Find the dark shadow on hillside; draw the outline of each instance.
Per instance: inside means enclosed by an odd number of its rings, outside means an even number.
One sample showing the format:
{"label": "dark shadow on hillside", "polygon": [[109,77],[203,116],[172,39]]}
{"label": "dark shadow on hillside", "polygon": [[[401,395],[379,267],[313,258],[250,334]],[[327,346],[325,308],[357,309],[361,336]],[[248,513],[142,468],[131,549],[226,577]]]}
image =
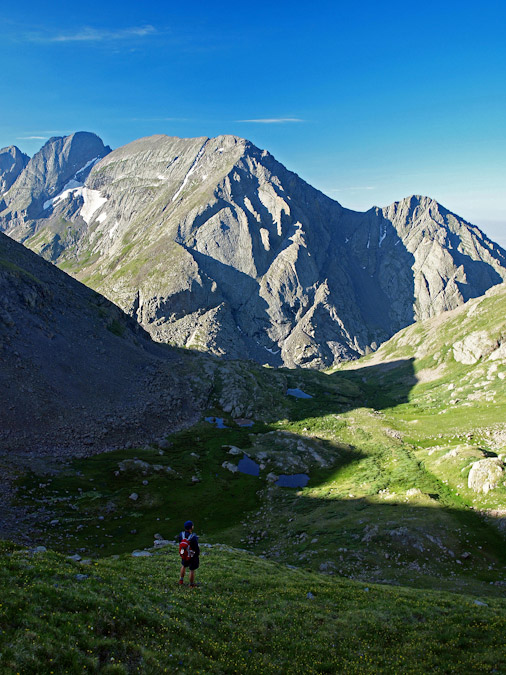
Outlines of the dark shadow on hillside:
{"label": "dark shadow on hillside", "polygon": [[364,213],[345,209],[345,215],[340,226],[345,228],[346,235],[345,246],[334,252],[336,264],[344,257],[348,262],[346,268],[355,296],[355,305],[361,313],[363,321],[368,327],[370,337],[369,342],[375,341],[380,343],[388,339],[399,330],[411,324],[415,319],[414,309],[416,302],[413,268],[415,261],[413,253],[409,251],[390,220],[378,208],[374,207]]}
{"label": "dark shadow on hillside", "polygon": [[289,388],[299,388],[313,397],[309,399],[292,399],[290,410],[292,420],[298,420],[310,417],[320,417],[330,414],[348,411],[358,407],[367,407],[378,410],[408,402],[410,393],[417,381],[414,370],[414,358],[397,360],[350,370],[343,370],[328,374],[315,371],[279,369],[285,374]]}
{"label": "dark shadow on hillside", "polygon": [[[301,497],[278,497],[285,508],[277,507],[277,531],[284,531],[293,544],[293,551],[287,554],[287,562],[310,569],[370,582],[433,588],[462,592],[503,595],[506,582],[506,548],[500,532],[472,510],[443,507],[389,503],[378,503],[366,498],[333,499],[329,491],[328,499]],[[268,534],[259,547],[269,555],[280,546]],[[419,496],[427,502],[446,499],[443,493],[438,492]],[[261,523],[258,527],[265,530],[267,523]],[[255,546],[255,553],[262,552]],[[286,493],[287,489],[278,489]]]}
{"label": "dark shadow on hillside", "polygon": [[[334,414],[339,425],[339,413],[364,406],[363,395],[370,397],[369,407],[373,409],[407,401],[414,379],[411,360],[400,361],[327,375],[315,372],[285,371],[287,378],[296,378],[289,383],[307,388],[316,398],[290,401],[290,419],[300,422],[300,434],[293,426],[290,433],[308,443],[313,437],[332,464],[326,468],[309,467],[311,496],[296,489],[273,487],[266,479],[267,468],[260,478],[230,472],[223,467],[224,460],[238,461],[226,448],[237,446],[247,453],[256,439],[280,428],[272,424],[256,423],[252,428],[239,428],[227,417],[228,428],[219,429],[205,422],[172,436],[170,447],[160,454],[157,448],[121,450],[80,461],[71,475],[62,476],[59,494],[44,488],[44,497],[58,497],[49,502],[45,513],[46,525],[35,542],[76,553],[84,545],[87,555],[109,555],[152,546],[155,531],[170,540],[190,513],[204,542],[220,542],[244,548],[275,561],[373,583],[385,583],[480,594],[498,594],[503,588],[494,584],[505,579],[506,548],[500,535],[473,510],[456,508],[450,489],[423,469],[403,444],[386,436],[376,442],[382,452],[376,454],[366,431],[356,436],[355,446],[336,440],[326,440],[311,433],[319,417]],[[164,476],[159,472],[118,473],[118,462],[128,457],[172,467],[180,477]],[[385,386],[393,391],[373,393],[380,378],[392,378]],[[394,460],[399,462],[396,473],[383,465]],[[62,505],[66,512],[51,513],[53,503]],[[59,517],[58,532],[46,524]],[[41,478],[33,476],[30,483],[36,488]],[[34,513],[33,526],[40,524],[39,515]],[[132,503],[129,494],[138,493],[139,499]],[[408,489],[415,489],[414,495],[406,497]]]}

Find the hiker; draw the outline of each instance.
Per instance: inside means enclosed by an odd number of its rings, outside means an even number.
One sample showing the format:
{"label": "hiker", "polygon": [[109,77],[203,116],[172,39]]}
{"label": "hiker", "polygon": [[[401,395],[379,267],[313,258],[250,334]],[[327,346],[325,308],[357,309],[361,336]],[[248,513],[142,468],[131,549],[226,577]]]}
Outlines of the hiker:
{"label": "hiker", "polygon": [[189,575],[190,587],[196,587],[195,578],[195,572],[199,565],[199,558],[200,550],[197,536],[193,531],[194,526],[193,522],[189,520],[184,523],[184,530],[178,535],[179,545],[179,551],[182,565],[180,575],[179,585],[183,585],[186,568],[189,568],[190,572]]}

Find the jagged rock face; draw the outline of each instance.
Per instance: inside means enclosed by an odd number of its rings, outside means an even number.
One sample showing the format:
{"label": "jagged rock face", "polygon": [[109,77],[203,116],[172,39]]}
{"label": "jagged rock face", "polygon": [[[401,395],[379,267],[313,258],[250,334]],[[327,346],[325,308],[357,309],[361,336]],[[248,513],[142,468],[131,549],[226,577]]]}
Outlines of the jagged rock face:
{"label": "jagged rock face", "polygon": [[412,268],[414,282],[415,316],[417,320],[428,318],[454,308],[471,298],[481,295],[492,286],[505,280],[506,255],[504,250],[486,237],[479,228],[466,222],[440,205],[436,201],[426,197],[411,197],[381,210],[383,217],[392,224],[406,249],[414,257]]}
{"label": "jagged rock face", "polygon": [[28,163],[30,158],[19,150],[15,145],[0,149],[0,203],[5,192],[11,187]]}
{"label": "jagged rock face", "polygon": [[27,238],[26,218],[8,229],[9,234],[109,297],[136,318],[156,340],[275,365],[323,367],[364,354],[408,324],[455,307],[506,279],[506,253],[472,226],[428,198],[411,197],[384,209],[374,208],[365,213],[351,212],[300,179],[265,152],[243,139],[232,137],[184,139],[157,136],[138,140],[110,153],[92,168],[83,186],[70,187],[37,203],[38,215],[29,222],[33,233]]}

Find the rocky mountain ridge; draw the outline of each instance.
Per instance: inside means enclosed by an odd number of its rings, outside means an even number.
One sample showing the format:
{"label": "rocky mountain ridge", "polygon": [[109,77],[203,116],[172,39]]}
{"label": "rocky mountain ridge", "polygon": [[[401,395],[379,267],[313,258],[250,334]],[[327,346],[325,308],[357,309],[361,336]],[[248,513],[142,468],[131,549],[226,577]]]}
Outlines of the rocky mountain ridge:
{"label": "rocky mountain ridge", "polygon": [[[88,175],[66,172],[64,179],[40,179],[27,201],[25,188],[31,179],[28,166],[3,197],[6,207],[0,214],[0,229],[108,297],[139,321],[155,339],[232,358],[247,358],[272,365],[323,367],[370,352],[404,326],[454,308],[506,279],[506,252],[491,241],[478,229],[427,197],[413,196],[382,209],[375,207],[364,213],[350,211],[303,181],[271,156],[246,140],[232,136],[188,139],[155,136],[138,140],[108,153],[93,166],[85,164],[98,155],[95,147],[80,158]],[[39,168],[50,163],[46,156],[60,152],[55,142],[30,161]],[[70,137],[60,140],[61,147],[68,145]]]}

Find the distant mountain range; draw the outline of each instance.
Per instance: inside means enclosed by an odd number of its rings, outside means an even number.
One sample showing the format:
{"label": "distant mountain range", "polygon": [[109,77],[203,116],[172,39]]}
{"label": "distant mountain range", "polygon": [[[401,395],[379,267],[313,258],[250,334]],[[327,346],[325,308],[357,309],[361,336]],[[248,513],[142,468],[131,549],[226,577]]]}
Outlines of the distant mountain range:
{"label": "distant mountain range", "polygon": [[186,139],[158,136],[140,139],[111,152],[95,134],[80,132],[67,137],[50,139],[30,160],[15,147],[0,150],[0,229],[107,297],[135,318],[157,340],[236,358],[245,358],[268,364],[322,368],[372,351],[404,326],[454,308],[506,279],[506,252],[482,232],[428,197],[412,196],[384,208],[375,207],[362,214],[344,208],[246,140],[232,136]]}

